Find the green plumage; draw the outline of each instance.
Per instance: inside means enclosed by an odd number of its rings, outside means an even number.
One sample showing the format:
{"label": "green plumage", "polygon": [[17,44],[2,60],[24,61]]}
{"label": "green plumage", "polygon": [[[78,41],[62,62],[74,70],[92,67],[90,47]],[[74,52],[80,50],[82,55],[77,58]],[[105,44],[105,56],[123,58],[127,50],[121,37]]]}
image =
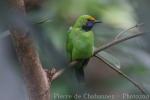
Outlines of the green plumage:
{"label": "green plumage", "polygon": [[[91,57],[93,53],[94,43],[94,35],[91,29],[93,27],[95,20],[94,18],[88,15],[82,15],[84,16],[80,16],[77,20],[73,26],[73,28],[72,26],[67,34],[67,51],[70,61],[78,60],[82,60],[87,59]],[[79,74],[83,75],[81,76],[82,78],[84,74],[83,71],[84,62],[82,61],[80,62],[82,63],[77,66],[76,67],[77,76],[79,77],[77,77],[80,81],[80,76]]]}
{"label": "green plumage", "polygon": [[79,28],[73,27],[71,31],[71,32],[68,33],[68,37],[67,48],[68,53],[71,61],[75,60],[79,60],[89,58],[93,53],[94,40],[93,33],[92,31],[85,32],[85,31]]}

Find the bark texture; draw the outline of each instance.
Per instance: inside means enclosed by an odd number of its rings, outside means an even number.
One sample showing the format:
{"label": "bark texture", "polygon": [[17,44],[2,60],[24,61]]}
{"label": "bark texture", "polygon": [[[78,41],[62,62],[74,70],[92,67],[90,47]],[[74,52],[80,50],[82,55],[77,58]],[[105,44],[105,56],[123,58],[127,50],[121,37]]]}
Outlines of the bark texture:
{"label": "bark texture", "polygon": [[[10,27],[11,36],[15,46],[17,55],[23,70],[24,75],[26,84],[27,84],[28,92],[29,96],[29,100],[50,100],[50,93],[49,88],[50,84],[49,84],[47,76],[45,72],[42,67],[39,57],[38,53],[36,51],[35,44],[34,46],[33,40],[29,31],[25,31],[25,30],[19,27],[19,25],[12,24]],[[25,14],[24,1],[22,0],[14,0],[11,2],[10,0],[12,7],[13,8],[14,8],[18,11],[25,16],[26,12]]]}

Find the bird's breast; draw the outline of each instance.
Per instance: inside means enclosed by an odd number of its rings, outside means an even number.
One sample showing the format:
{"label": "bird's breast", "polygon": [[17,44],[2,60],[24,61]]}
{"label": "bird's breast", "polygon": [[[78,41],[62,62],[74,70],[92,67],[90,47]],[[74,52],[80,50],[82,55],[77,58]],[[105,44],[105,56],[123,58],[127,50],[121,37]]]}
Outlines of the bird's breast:
{"label": "bird's breast", "polygon": [[90,57],[93,53],[94,41],[93,34],[91,33],[82,33],[80,34],[75,36],[73,42],[73,58],[76,59],[84,59]]}

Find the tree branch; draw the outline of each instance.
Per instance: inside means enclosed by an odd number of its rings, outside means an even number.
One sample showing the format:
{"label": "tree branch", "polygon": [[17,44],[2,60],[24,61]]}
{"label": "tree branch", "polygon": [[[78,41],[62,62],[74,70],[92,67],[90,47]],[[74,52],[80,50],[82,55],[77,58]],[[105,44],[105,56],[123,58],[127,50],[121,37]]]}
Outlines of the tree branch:
{"label": "tree branch", "polygon": [[[141,33],[139,33],[129,36],[115,40],[113,40],[113,41],[108,43],[108,44],[102,46],[95,50],[93,56],[92,57],[96,55],[97,53],[109,48],[113,46],[123,42],[130,39],[140,36],[144,34],[142,31]],[[57,78],[62,74],[65,73],[63,72],[69,68],[70,68],[74,67],[77,63],[78,65],[79,61],[75,61],[71,62],[68,66],[68,67],[61,69],[57,71],[56,72],[53,77],[53,80]]]}
{"label": "tree branch", "polygon": [[57,71],[56,70],[52,77],[52,80],[54,80],[60,76],[68,69],[73,67],[79,63],[81,62],[78,61],[74,61],[70,63],[69,63],[68,67],[61,69]]}
{"label": "tree branch", "polygon": [[129,36],[125,37],[113,40],[113,41],[106,44],[98,48],[94,51],[94,55],[98,54],[97,53],[102,51],[113,46],[123,42],[130,39],[140,36],[144,34],[144,32],[142,32]]}
{"label": "tree branch", "polygon": [[[36,52],[34,44],[32,40],[30,32],[29,32],[22,28],[26,28],[21,26],[15,23],[12,23],[12,25],[10,27],[11,36],[14,43],[15,49],[16,47],[16,52],[23,70],[24,75],[26,83],[27,83],[27,87],[29,95],[29,100],[50,100],[49,82],[48,81],[46,74],[42,67],[39,57],[38,53]],[[25,16],[25,13],[24,4],[23,0],[13,0],[11,3],[14,8],[15,8],[14,10],[15,12],[17,9],[17,13],[19,10],[19,14]],[[21,17],[20,15],[19,17]]]}
{"label": "tree branch", "polygon": [[131,30],[140,26],[145,25],[142,23],[138,24],[136,24],[136,25],[125,30],[120,32],[120,34],[119,32],[115,38],[116,39],[117,39],[123,34]]}
{"label": "tree branch", "polygon": [[138,85],[138,82],[137,82],[122,72],[122,71],[115,67],[113,65],[106,61],[105,60],[103,57],[100,57],[96,55],[93,57],[95,57],[106,64],[107,65],[113,70],[128,80],[134,85],[136,86],[134,87],[137,87],[142,93],[146,95],[147,94],[144,88],[143,89],[143,85],[142,87],[139,83]]}

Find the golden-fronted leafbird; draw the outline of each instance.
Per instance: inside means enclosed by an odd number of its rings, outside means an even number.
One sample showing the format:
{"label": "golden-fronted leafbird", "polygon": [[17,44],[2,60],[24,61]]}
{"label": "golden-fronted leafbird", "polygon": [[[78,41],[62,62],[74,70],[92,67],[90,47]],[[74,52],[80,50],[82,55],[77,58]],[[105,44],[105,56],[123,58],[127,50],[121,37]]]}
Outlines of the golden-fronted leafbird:
{"label": "golden-fronted leafbird", "polygon": [[81,63],[76,66],[75,65],[75,69],[76,75],[78,80],[80,81],[84,80],[84,71],[83,69],[86,62],[85,63],[85,59],[86,59],[90,58],[93,54],[94,48],[94,35],[92,30],[91,30],[96,23],[100,23],[101,22],[97,20],[93,17],[89,15],[83,15],[79,17],[76,21],[74,25],[72,26],[67,34],[67,41],[66,45],[67,49],[67,53],[69,57],[70,61],[79,60]]}

